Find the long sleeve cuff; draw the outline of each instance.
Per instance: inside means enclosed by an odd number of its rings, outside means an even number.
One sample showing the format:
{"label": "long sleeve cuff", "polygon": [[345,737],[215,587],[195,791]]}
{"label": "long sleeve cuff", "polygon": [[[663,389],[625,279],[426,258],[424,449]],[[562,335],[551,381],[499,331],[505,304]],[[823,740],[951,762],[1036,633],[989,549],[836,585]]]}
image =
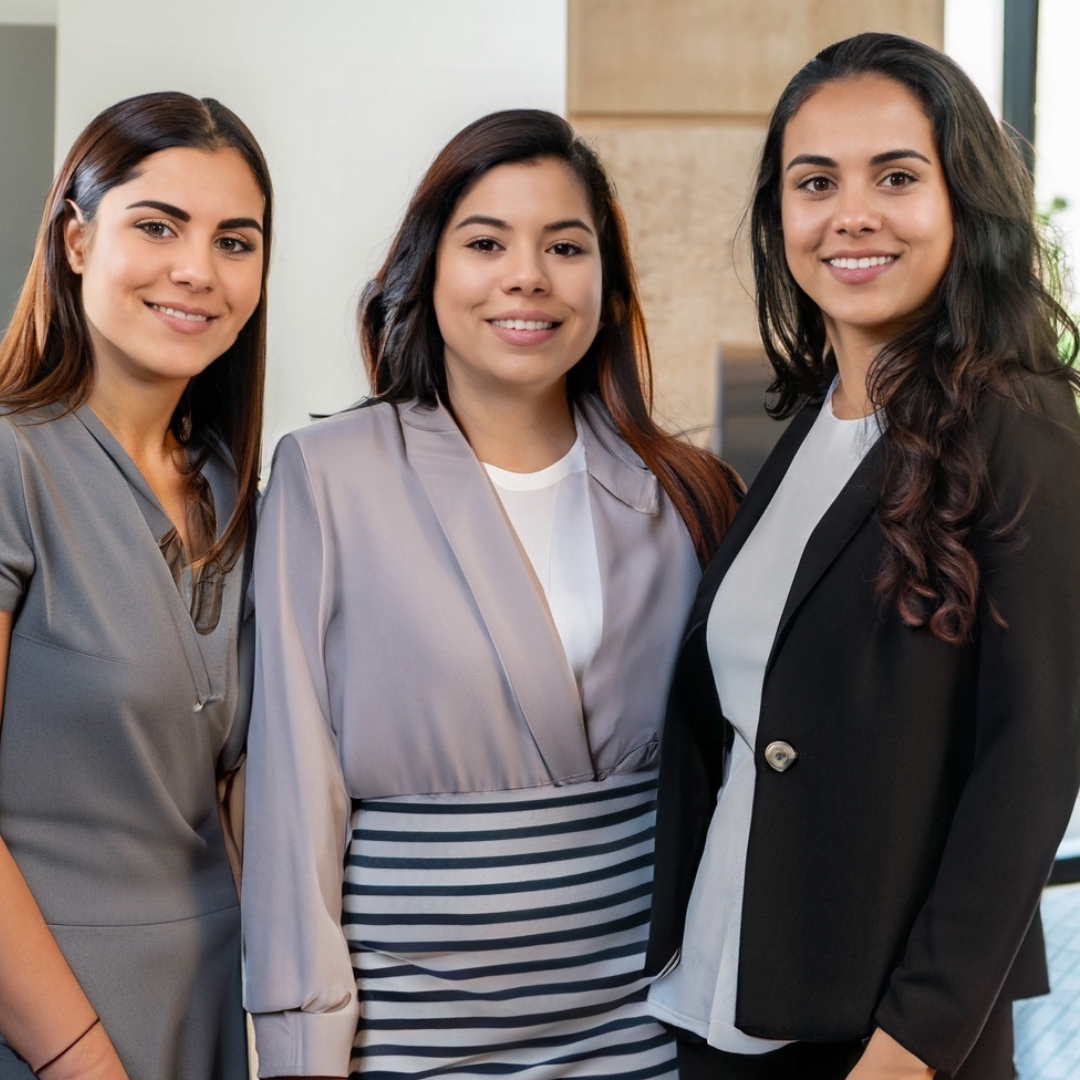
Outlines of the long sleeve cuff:
{"label": "long sleeve cuff", "polygon": [[294,1010],[285,1012],[252,1014],[255,1031],[259,1077],[302,1076],[348,1077],[350,1058],[359,1016],[359,1003],[354,999],[341,1009],[325,1013],[310,1013]]}

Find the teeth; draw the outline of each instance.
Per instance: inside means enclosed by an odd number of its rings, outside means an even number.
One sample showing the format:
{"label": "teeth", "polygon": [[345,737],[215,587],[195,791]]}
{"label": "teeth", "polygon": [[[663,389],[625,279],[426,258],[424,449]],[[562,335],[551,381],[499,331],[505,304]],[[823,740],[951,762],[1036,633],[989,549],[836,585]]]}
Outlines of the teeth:
{"label": "teeth", "polygon": [[896,256],[876,256],[872,257],[852,258],[836,258],[828,260],[829,264],[839,269],[864,269],[888,264],[895,260]]}
{"label": "teeth", "polygon": [[148,305],[154,310],[171,316],[189,321],[200,322],[207,322],[210,316],[183,312],[176,309],[155,304]]}
{"label": "teeth", "polygon": [[544,330],[553,328],[556,324],[554,322],[514,319],[512,320],[492,320],[492,325],[502,328],[517,330]]}

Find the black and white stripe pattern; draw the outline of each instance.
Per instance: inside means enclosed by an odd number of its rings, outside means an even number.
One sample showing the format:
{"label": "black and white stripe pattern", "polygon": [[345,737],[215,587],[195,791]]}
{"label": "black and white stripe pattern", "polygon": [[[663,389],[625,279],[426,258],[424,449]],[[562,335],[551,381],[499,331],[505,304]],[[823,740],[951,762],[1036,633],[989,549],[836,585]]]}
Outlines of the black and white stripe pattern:
{"label": "black and white stripe pattern", "polygon": [[600,782],[519,792],[405,797],[366,802],[355,810],[346,870],[343,921],[359,986],[362,1011],[352,1069],[367,1080],[399,1080],[439,1076],[511,1077],[534,1080],[580,1077],[634,1080],[676,1077],[673,1044],[645,1009],[646,982],[641,976],[652,881],[655,774],[638,774]]}

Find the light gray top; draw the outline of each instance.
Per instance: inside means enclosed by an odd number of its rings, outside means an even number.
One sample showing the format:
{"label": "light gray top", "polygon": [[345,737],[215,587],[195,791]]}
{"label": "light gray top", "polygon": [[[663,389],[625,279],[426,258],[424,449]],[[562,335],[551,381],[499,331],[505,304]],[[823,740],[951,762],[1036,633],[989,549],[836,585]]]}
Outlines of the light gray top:
{"label": "light gray top", "polygon": [[709,657],[724,716],[731,722],[735,735],[688,908],[684,940],[695,942],[694,950],[683,954],[678,965],[650,989],[650,1009],[661,1019],[701,1035],[711,1046],[737,1054],[765,1053],[785,1043],[746,1035],[734,1025],[745,866],[756,777],[755,752],[764,674],[782,612],[809,536],[881,433],[876,416],[844,421],[833,416],[830,394],[769,505],[720,584],[710,612],[706,631]]}
{"label": "light gray top", "polygon": [[635,772],[655,765],[668,682],[679,636],[700,572],[686,528],[652,476],[592,403],[582,409],[588,488],[603,586],[603,637],[578,689],[536,576],[523,556],[485,471],[446,409],[380,404],[335,416],[288,436],[280,443],[260,522],[255,568],[258,656],[248,771],[243,894],[247,1007],[254,1015],[265,1074],[345,1075],[359,1011],[353,971],[340,921],[343,862],[351,800],[412,794],[519,790]]}

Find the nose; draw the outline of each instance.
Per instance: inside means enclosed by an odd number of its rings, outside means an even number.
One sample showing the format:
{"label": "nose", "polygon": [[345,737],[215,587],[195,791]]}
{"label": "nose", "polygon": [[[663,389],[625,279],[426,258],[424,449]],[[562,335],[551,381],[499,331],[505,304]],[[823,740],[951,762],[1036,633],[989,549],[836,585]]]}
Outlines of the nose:
{"label": "nose", "polygon": [[504,269],[503,286],[504,292],[533,295],[546,293],[551,286],[543,261],[542,253],[522,247],[509,251],[503,265]]}
{"label": "nose", "polygon": [[848,185],[841,190],[834,205],[834,226],[837,232],[851,236],[862,235],[875,231],[881,227],[881,217],[871,193],[859,186]]}
{"label": "nose", "polygon": [[209,246],[199,243],[187,243],[176,248],[174,261],[170,271],[170,279],[174,284],[185,286],[195,292],[207,292],[213,288],[216,280],[213,253]]}

